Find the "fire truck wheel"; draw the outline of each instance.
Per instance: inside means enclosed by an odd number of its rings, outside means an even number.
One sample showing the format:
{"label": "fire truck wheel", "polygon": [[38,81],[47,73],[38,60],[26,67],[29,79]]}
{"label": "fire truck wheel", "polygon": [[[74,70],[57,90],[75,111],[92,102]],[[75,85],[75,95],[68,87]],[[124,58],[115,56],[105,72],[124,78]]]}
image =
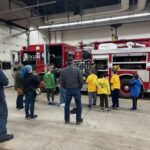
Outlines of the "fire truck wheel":
{"label": "fire truck wheel", "polygon": [[125,78],[127,79],[121,79],[121,86],[120,90],[119,95],[121,98],[129,98],[130,96],[130,92],[129,94],[130,90],[129,84],[130,78]]}

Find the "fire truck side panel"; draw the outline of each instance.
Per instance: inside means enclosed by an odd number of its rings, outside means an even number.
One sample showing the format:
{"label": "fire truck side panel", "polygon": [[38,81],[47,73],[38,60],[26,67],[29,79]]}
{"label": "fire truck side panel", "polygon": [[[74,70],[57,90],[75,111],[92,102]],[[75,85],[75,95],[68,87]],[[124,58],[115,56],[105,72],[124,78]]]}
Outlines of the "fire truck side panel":
{"label": "fire truck side panel", "polygon": [[120,75],[121,82],[121,86],[120,95],[123,97],[129,97],[129,81],[132,77],[132,75],[135,71],[136,72],[138,73],[141,80],[142,86],[142,90],[147,91],[150,87],[149,83],[150,79],[150,71],[149,73],[150,67],[150,63],[146,61],[150,61],[150,48],[118,48],[120,49],[97,50],[93,50],[92,53],[92,59],[95,60],[99,60],[107,55],[109,56],[108,69],[109,78],[110,76],[111,78],[112,68],[117,65],[121,68],[118,70],[118,74]]}

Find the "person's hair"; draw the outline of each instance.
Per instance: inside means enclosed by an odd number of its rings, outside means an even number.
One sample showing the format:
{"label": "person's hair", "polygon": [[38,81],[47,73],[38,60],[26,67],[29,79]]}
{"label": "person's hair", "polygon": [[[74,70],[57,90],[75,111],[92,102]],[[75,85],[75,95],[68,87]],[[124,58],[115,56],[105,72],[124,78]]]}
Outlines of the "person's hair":
{"label": "person's hair", "polygon": [[136,79],[140,78],[139,77],[137,73],[133,73],[133,77]]}
{"label": "person's hair", "polygon": [[103,75],[101,74],[97,77],[102,78],[103,78]]}
{"label": "person's hair", "polygon": [[113,70],[113,73],[116,74],[117,72],[117,70]]}
{"label": "person's hair", "polygon": [[67,60],[67,64],[69,65],[73,63],[73,58],[71,57],[70,56]]}
{"label": "person's hair", "polygon": [[107,77],[108,75],[108,73],[104,72],[103,75],[103,77]]}
{"label": "person's hair", "polygon": [[18,63],[18,68],[16,69],[20,70],[23,66],[24,65],[20,63],[19,65]]}

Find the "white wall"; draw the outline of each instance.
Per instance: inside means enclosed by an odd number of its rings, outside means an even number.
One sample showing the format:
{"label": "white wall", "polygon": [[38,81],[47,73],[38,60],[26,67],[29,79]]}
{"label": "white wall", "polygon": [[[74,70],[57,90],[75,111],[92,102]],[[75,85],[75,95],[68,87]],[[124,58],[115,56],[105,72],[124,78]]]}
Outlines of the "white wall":
{"label": "white wall", "polygon": [[30,45],[37,44],[42,44],[50,42],[49,41],[48,36],[48,32],[43,30],[38,31],[40,30],[35,30],[30,32],[30,35],[29,39],[30,39],[29,43]]}
{"label": "white wall", "polygon": [[[0,61],[9,61],[10,63],[11,59],[10,56],[10,52],[11,50],[15,50],[19,51],[22,47],[23,45],[27,45],[27,37],[25,33],[20,33],[22,32],[14,29],[9,30],[11,29],[5,26],[1,25],[0,26]],[[14,81],[11,73],[11,70],[4,70],[4,72],[9,79],[9,86],[14,85]]]}
{"label": "white wall", "polygon": [[[51,34],[51,41],[55,43],[56,42],[57,44],[57,41],[66,43],[73,45],[78,45],[81,40],[86,44],[96,41],[104,41],[111,40],[111,36],[112,32],[108,26],[104,26],[106,27],[99,27],[83,29],[72,30],[68,31],[56,32],[57,33],[53,32]],[[125,24],[121,26],[118,30],[118,35],[119,39],[123,39],[140,38],[150,38],[150,22],[142,22],[144,23],[139,23]],[[57,34],[59,33],[60,35]],[[61,41],[60,40],[61,38]]]}

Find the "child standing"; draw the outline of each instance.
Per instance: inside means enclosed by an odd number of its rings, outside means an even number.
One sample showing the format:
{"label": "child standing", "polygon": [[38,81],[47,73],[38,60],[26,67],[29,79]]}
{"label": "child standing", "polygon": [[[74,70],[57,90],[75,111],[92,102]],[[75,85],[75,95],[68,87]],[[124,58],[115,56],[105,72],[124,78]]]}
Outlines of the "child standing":
{"label": "child standing", "polygon": [[[98,91],[97,91],[100,96],[100,105],[101,111],[105,111],[103,110],[106,109],[106,111],[110,111],[110,109],[108,107],[108,95],[110,95],[110,89],[109,82],[106,76],[107,76],[105,72],[103,75],[102,74],[98,80],[98,85],[97,83],[98,89]],[[104,104],[105,102],[105,106],[104,108]]]}
{"label": "child standing", "polygon": [[118,97],[119,97],[120,83],[120,79],[118,73],[117,75],[117,70],[114,69],[113,71],[113,75],[112,75],[110,83],[111,83],[112,97],[112,108],[115,109],[119,110],[119,101]]}
{"label": "child standing", "polygon": [[89,104],[89,108],[92,108],[92,104],[94,106],[96,106],[96,93],[97,89],[95,84],[94,81],[98,79],[98,78],[93,69],[90,71],[89,77],[88,75],[86,82],[88,85],[88,90]]}
{"label": "child standing", "polygon": [[132,103],[133,101],[132,106],[131,110],[137,110],[137,98],[139,97],[141,89],[141,82],[140,82],[138,74],[134,73],[133,76],[133,77],[130,81],[130,95],[132,98]]}
{"label": "child standing", "polygon": [[[48,102],[49,105],[54,104],[54,94],[56,87],[55,79],[54,75],[51,71],[53,70],[51,69],[53,68],[49,67],[48,66],[47,71],[44,75],[44,80],[45,86],[47,93],[47,99],[49,103]],[[50,101],[50,95],[52,97],[52,101]]]}

